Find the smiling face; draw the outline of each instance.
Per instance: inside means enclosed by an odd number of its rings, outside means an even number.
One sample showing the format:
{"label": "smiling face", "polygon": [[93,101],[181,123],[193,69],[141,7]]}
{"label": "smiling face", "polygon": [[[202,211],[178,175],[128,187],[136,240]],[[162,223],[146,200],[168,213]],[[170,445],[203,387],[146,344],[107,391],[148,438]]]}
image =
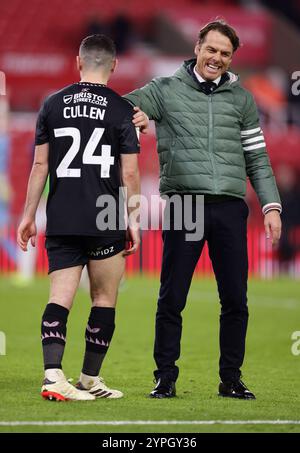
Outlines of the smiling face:
{"label": "smiling face", "polygon": [[228,70],[229,67],[232,60],[233,52],[233,46],[229,38],[216,30],[210,30],[205,37],[202,43],[197,43],[195,47],[195,52],[197,59],[196,66],[196,70],[206,81],[212,81],[216,79]]}

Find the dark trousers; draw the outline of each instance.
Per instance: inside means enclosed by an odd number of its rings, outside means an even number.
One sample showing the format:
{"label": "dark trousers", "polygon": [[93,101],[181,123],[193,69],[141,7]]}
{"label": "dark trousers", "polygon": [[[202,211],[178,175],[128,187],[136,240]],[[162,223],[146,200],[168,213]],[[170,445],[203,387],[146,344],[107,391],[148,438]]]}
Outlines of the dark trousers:
{"label": "dark trousers", "polygon": [[245,350],[245,342],[248,318],[247,297],[247,281],[248,269],[247,246],[247,225],[248,207],[243,200],[237,199],[227,201],[205,204],[204,209],[204,236],[202,240],[188,242],[185,238],[186,230],[178,231],[163,231],[163,258],[161,276],[161,283],[156,316],[156,327],[154,353],[157,369],[154,373],[156,378],[166,376],[175,381],[178,376],[179,370],[175,363],[180,355],[180,344],[182,328],[182,320],[181,313],[185,306],[194,270],[200,257],[205,241],[207,241],[209,253],[217,283],[221,307],[219,340],[220,346],[220,377],[223,382],[237,379],[241,376],[240,368],[243,362]]}

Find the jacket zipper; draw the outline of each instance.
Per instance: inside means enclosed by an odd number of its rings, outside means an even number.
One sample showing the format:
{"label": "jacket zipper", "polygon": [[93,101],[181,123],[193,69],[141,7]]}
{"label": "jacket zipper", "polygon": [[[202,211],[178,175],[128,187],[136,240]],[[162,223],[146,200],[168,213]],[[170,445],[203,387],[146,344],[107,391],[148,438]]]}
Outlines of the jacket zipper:
{"label": "jacket zipper", "polygon": [[209,132],[208,130],[209,135],[208,148],[210,159],[212,165],[213,175],[213,180],[215,192],[218,193],[218,184],[216,167],[214,158],[213,153],[213,135],[214,137],[213,130],[213,121],[212,102],[212,94],[208,95],[208,100],[209,120]]}
{"label": "jacket zipper", "polygon": [[173,147],[174,147],[176,142],[175,138],[172,138],[172,140],[170,150],[170,158],[168,163],[167,168],[166,176],[170,177],[171,176],[173,160],[174,160],[174,152]]}

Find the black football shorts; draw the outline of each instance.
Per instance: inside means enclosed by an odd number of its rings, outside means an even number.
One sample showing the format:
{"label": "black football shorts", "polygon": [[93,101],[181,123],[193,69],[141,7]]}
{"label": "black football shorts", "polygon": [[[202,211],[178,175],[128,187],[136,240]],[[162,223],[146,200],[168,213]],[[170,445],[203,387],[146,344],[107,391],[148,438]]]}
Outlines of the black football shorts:
{"label": "black football shorts", "polygon": [[118,237],[107,237],[85,236],[50,236],[46,237],[45,246],[47,250],[49,269],[48,273],[62,269],[81,265],[85,266],[89,260],[102,260],[113,256],[119,253],[125,249],[125,235]]}

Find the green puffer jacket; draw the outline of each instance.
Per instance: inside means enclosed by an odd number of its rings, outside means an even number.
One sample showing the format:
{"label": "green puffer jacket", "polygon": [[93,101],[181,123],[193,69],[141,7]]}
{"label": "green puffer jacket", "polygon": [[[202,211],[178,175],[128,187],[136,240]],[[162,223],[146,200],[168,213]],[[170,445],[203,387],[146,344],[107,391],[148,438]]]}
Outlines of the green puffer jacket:
{"label": "green puffer jacket", "polygon": [[133,91],[125,96],[131,103],[140,107],[151,119],[155,120],[160,166],[160,194],[173,192],[182,193],[194,193],[235,196],[241,198],[245,197],[247,175],[251,182],[262,206],[275,203],[280,210],[280,199],[266,149],[263,135],[259,122],[256,106],[251,94],[241,86],[236,75],[229,73],[229,80],[219,87],[211,95],[205,95],[199,88],[198,84],[188,72],[187,67],[195,60],[188,60],[178,69],[172,77],[155,78],[143,88]]}

